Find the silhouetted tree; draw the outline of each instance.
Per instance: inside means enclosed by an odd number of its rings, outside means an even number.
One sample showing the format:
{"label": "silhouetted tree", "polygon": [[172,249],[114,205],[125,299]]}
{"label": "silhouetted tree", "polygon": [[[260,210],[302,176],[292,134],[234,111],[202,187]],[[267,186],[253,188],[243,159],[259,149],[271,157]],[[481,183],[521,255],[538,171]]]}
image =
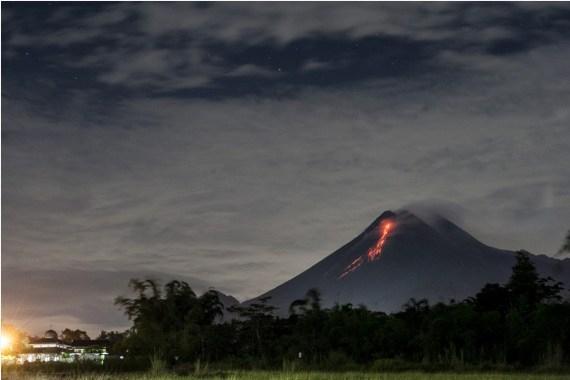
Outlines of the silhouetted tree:
{"label": "silhouetted tree", "polygon": [[497,311],[503,316],[507,314],[509,303],[509,290],[505,287],[499,284],[487,284],[473,297],[468,299],[468,301],[473,303],[478,311],[484,312]]}
{"label": "silhouetted tree", "polygon": [[242,320],[239,327],[241,331],[242,335],[253,337],[253,344],[245,345],[246,351],[248,346],[256,348],[252,351],[259,356],[263,361],[267,361],[267,345],[273,333],[273,324],[275,317],[273,314],[276,308],[268,303],[271,297],[262,297],[246,306],[232,306],[229,311],[237,313]]}
{"label": "silhouetted tree", "polygon": [[240,318],[222,322],[222,308],[216,292],[210,291],[198,297],[185,282],[171,281],[162,288],[152,280],[133,280],[130,284],[136,295],[132,298],[118,298],[117,303],[134,323],[123,342],[133,355],[146,355],[158,352],[172,364],[177,361],[192,361],[198,358],[209,361],[231,361],[235,365],[248,368],[277,368],[284,361],[298,361],[298,352],[302,353],[302,362],[305,366],[328,369],[345,369],[357,364],[369,366],[376,360],[430,364],[440,366],[463,366],[467,364],[486,364],[527,366],[540,364],[561,366],[570,361],[570,303],[561,300],[562,284],[551,279],[540,277],[529,254],[521,251],[517,253],[511,276],[506,284],[487,284],[475,295],[463,301],[431,305],[425,300],[410,299],[398,313],[386,314],[347,304],[323,309],[320,292],[310,288],[304,298],[291,303],[287,319],[274,316],[275,309],[266,297],[230,308]]}
{"label": "silhouetted tree", "polygon": [[108,331],[102,330],[96,340],[99,340],[108,342],[108,352],[112,355],[116,355],[125,354],[127,348],[125,342],[129,332]]}
{"label": "silhouetted tree", "polygon": [[308,360],[319,361],[323,358],[323,352],[326,345],[326,335],[322,332],[325,327],[326,314],[321,307],[321,295],[319,289],[313,288],[308,290],[303,300],[296,300],[290,306],[289,310],[295,313],[300,312],[299,318],[295,319],[294,331],[299,332],[297,335],[298,347],[299,352],[304,352],[305,356]]}
{"label": "silhouetted tree", "polygon": [[172,281],[166,284],[162,292],[157,282],[149,279],[145,280],[132,279],[129,285],[136,295],[134,298],[118,297],[115,303],[124,309],[126,315],[134,322],[127,340],[127,344],[136,354],[159,355],[172,362],[178,358],[190,360],[200,357],[207,358],[209,327],[213,324],[215,317],[222,313],[222,305],[216,292],[209,291],[198,297],[187,283],[182,281]]}
{"label": "silhouetted tree", "polygon": [[66,328],[61,332],[60,337],[61,340],[67,343],[72,343],[73,341],[90,340],[90,338],[85,331],[76,329],[77,330],[72,330],[68,328]]}
{"label": "silhouetted tree", "polygon": [[523,312],[528,312],[535,308],[538,303],[556,300],[561,300],[560,292],[562,291],[562,283],[556,282],[550,277],[544,278],[540,278],[533,263],[530,259],[529,253],[524,251],[517,251],[516,263],[513,269],[512,274],[506,287],[509,292],[509,296],[511,300],[511,305],[517,307]]}

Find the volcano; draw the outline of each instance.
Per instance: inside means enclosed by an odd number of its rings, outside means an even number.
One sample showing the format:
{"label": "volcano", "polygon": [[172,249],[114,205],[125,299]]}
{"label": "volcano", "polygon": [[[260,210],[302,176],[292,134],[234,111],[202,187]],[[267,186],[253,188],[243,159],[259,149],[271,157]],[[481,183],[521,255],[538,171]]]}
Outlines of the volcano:
{"label": "volcano", "polygon": [[[386,211],[353,240],[297,276],[245,304],[263,297],[270,297],[268,303],[277,307],[277,315],[287,316],[289,306],[294,300],[303,298],[309,289],[316,288],[321,292],[323,307],[330,307],[337,304],[363,305],[372,310],[391,312],[399,311],[410,298],[427,299],[430,303],[460,301],[475,294],[487,283],[504,283],[508,281],[515,261],[515,252],[494,248],[484,244],[444,217],[437,216],[424,220],[408,211],[403,210],[396,212]],[[542,255],[530,255],[541,276],[549,276],[570,286],[570,259],[560,260]]]}

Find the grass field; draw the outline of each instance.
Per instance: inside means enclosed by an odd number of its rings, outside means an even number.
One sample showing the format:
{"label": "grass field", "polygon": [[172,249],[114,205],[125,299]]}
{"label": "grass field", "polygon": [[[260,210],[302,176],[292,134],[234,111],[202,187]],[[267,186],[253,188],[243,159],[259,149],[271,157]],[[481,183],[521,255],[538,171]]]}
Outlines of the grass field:
{"label": "grass field", "polygon": [[429,379],[438,380],[539,380],[543,379],[552,380],[570,380],[570,375],[538,374],[508,374],[486,373],[463,374],[445,373],[420,373],[416,372],[394,373],[360,373],[356,372],[348,373],[302,372],[289,373],[282,372],[248,371],[246,372],[228,372],[197,376],[181,376],[173,374],[161,374],[155,375],[142,373],[138,374],[120,374],[116,375],[94,374],[85,374],[75,375],[71,374],[59,375],[12,373],[3,373],[2,379],[25,380],[53,380],[57,379],[82,380],[182,380],[186,379],[235,380],[323,380],[417,380]]}

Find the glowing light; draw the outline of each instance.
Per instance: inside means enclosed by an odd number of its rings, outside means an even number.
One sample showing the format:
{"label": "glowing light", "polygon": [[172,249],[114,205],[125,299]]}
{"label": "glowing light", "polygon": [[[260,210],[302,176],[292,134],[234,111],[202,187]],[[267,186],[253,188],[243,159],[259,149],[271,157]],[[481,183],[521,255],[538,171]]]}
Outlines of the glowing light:
{"label": "glowing light", "polygon": [[369,249],[367,254],[369,261],[373,261],[380,257],[382,253],[382,250],[392,227],[392,223],[386,222],[379,228],[380,232],[380,236],[375,246]]}
{"label": "glowing light", "polygon": [[378,240],[375,245],[368,250],[366,254],[360,256],[351,262],[339,276],[338,279],[341,279],[358,269],[360,266],[366,262],[371,262],[377,260],[382,254],[384,246],[394,226],[394,223],[389,221],[383,221],[378,228],[379,234]]}
{"label": "glowing light", "polygon": [[364,260],[362,256],[359,256],[359,257],[352,262],[352,263],[347,266],[343,273],[338,277],[339,279],[344,277],[358,268],[364,263]]}
{"label": "glowing light", "polygon": [[12,341],[11,337],[3,333],[4,334],[0,335],[0,349],[3,351],[8,349],[11,347]]}

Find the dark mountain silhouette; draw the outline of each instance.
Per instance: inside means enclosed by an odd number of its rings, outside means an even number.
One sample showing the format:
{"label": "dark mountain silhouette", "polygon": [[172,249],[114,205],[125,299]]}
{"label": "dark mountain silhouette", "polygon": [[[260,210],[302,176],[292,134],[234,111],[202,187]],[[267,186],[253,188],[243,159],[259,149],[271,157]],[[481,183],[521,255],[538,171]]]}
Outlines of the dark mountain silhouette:
{"label": "dark mountain silhouette", "polygon": [[216,320],[219,323],[233,319],[237,318],[237,314],[233,313],[229,311],[232,307],[240,305],[240,302],[234,297],[213,289],[213,290],[218,296],[218,298],[223,308],[223,314],[217,317]]}
{"label": "dark mountain silhouette", "polygon": [[239,301],[234,297],[221,292],[216,290],[213,291],[218,295],[218,297],[220,302],[223,306],[225,310],[233,306],[239,305]]}
{"label": "dark mountain silhouette", "polygon": [[[428,223],[410,212],[404,210],[396,213],[387,210],[356,238],[299,275],[258,297],[271,297],[269,303],[278,307],[278,314],[286,316],[290,303],[297,299],[303,298],[308,289],[317,288],[322,294],[323,307],[331,307],[336,303],[343,304],[364,305],[373,310],[388,312],[398,311],[411,298],[420,299],[425,298],[432,302],[448,302],[453,299],[459,301],[474,295],[487,283],[505,283],[508,279],[515,261],[514,252],[491,247],[482,243],[450,221],[440,216],[430,218]],[[530,255],[541,276],[550,276],[570,286],[570,259],[560,260],[542,255]]]}

